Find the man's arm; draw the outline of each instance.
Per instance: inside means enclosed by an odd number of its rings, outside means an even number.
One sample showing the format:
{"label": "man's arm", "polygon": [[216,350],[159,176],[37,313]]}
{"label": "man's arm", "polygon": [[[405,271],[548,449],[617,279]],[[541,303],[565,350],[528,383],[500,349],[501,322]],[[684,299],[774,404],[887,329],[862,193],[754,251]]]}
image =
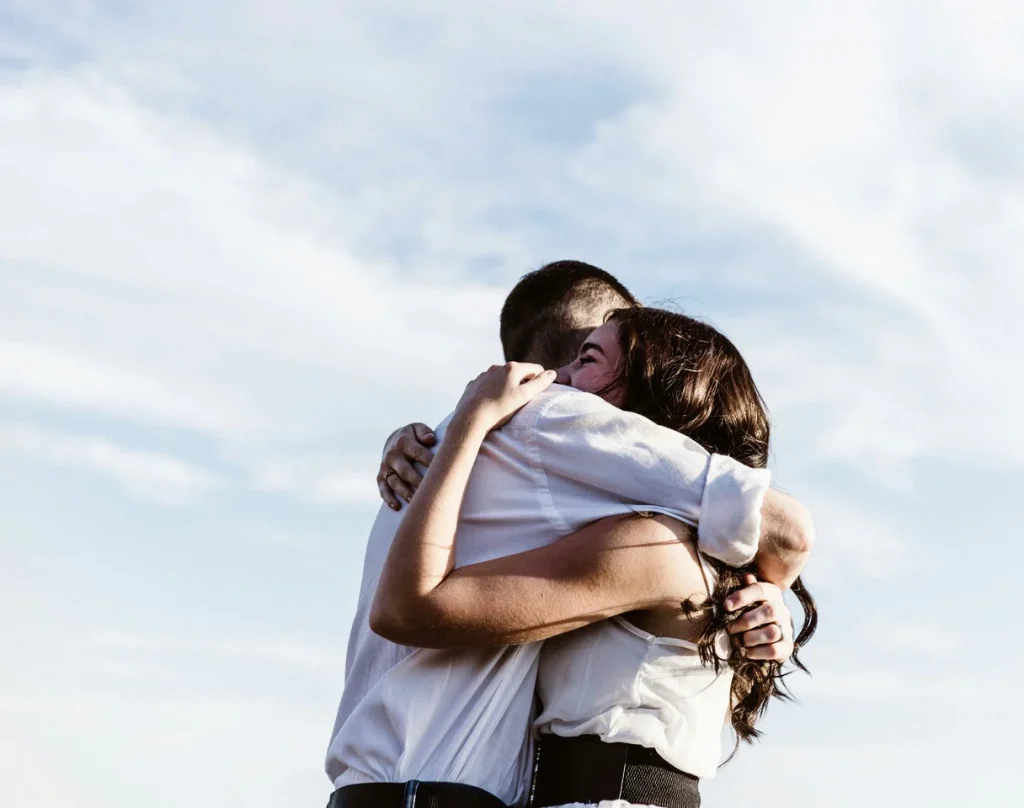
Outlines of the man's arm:
{"label": "man's arm", "polygon": [[613,407],[595,396],[567,391],[551,399],[536,415],[535,422],[517,421],[505,428],[525,429],[543,477],[541,484],[549,493],[554,515],[562,520],[567,532],[618,508],[663,512],[697,528],[700,552],[737,568],[751,562],[757,552],[761,529],[761,509],[771,479],[767,469],[754,469],[724,455],[713,455],[688,436],[656,424],[642,416]]}

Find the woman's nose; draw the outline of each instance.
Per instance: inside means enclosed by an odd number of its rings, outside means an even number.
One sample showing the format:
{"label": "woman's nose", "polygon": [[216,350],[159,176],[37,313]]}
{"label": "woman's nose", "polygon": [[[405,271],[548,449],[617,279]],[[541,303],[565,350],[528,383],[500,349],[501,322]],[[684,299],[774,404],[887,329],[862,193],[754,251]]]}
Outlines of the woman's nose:
{"label": "woman's nose", "polygon": [[571,383],[571,378],[569,372],[571,365],[566,365],[556,371],[557,375],[555,381],[557,384],[570,385]]}

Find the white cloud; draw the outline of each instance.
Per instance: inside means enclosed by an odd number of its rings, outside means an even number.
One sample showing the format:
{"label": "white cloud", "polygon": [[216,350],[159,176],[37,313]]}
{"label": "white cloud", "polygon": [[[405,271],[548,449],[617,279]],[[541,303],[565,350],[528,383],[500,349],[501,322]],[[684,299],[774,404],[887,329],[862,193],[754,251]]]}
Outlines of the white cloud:
{"label": "white cloud", "polygon": [[354,258],[346,245],[345,204],[308,183],[263,163],[254,155],[198,126],[138,106],[124,93],[94,77],[23,77],[0,85],[0,178],[8,192],[0,213],[8,224],[0,238],[0,280],[4,293],[4,389],[49,404],[93,409],[224,438],[318,438],[368,408],[397,417],[398,407],[389,403],[390,390],[420,388],[430,397],[460,388],[465,375],[494,356],[499,290],[472,284],[442,288],[400,282],[393,265]]}
{"label": "white cloud", "polygon": [[105,630],[89,634],[88,642],[95,650],[124,652],[132,654],[164,656],[185,654],[205,656],[213,655],[233,657],[264,663],[282,664],[317,672],[338,673],[344,666],[344,654],[337,649],[316,646],[284,638],[259,638],[255,639],[182,637],[137,634],[128,632]]}
{"label": "white cloud", "polygon": [[161,369],[142,363],[131,369],[89,353],[104,353],[87,344],[54,346],[39,342],[0,339],[0,393],[40,404],[51,404],[149,423],[174,425],[204,431],[213,431],[245,428],[248,415],[242,409],[225,400],[231,394],[197,385],[190,390],[183,389]]}
{"label": "white cloud", "polygon": [[951,709],[955,706],[993,709],[1014,697],[1017,688],[1014,680],[1000,674],[972,672],[968,675],[945,675],[921,667],[902,670],[859,665],[838,669],[815,666],[811,679],[802,684],[800,690],[801,697],[815,702],[836,701],[882,704],[905,703],[918,705],[924,703],[937,703]]}
{"label": "white cloud", "polygon": [[[895,808],[921,801],[923,793],[935,805],[981,804],[995,808],[1009,808],[1019,803],[1016,786],[1000,776],[978,777],[978,773],[1012,770],[1021,750],[1021,742],[990,716],[977,716],[959,727],[943,726],[936,732],[880,724],[868,739],[840,739],[825,744],[813,737],[792,734],[785,742],[773,744],[769,738],[748,749],[742,749],[735,760],[720,770],[716,778],[701,783],[702,798],[709,804],[740,804],[749,797],[753,783],[757,790],[759,803],[767,808],[855,808],[867,802],[880,808]],[[948,765],[951,753],[956,755],[956,765]]]}
{"label": "white cloud", "polygon": [[[1005,398],[986,401],[991,418],[975,418],[975,390],[994,384],[1024,390],[1007,335],[993,325],[1011,320],[1022,282],[1005,258],[1020,253],[1022,193],[984,162],[985,143],[1012,167],[1018,115],[1011,31],[1023,26],[1019,9],[1004,3],[981,4],[988,12],[942,3],[921,33],[903,6],[870,2],[851,8],[784,3],[769,15],[714,8],[525,3],[480,12],[469,5],[419,11],[406,23],[426,27],[413,54],[387,46],[394,21],[409,9],[389,3],[313,26],[327,7],[303,4],[286,26],[288,38],[269,45],[280,58],[262,58],[264,16],[176,12],[152,27],[148,12],[109,21],[91,9],[34,11],[78,44],[111,83],[80,71],[72,81],[35,80],[7,105],[30,125],[8,153],[41,157],[58,146],[70,156],[20,197],[40,199],[58,188],[104,185],[100,199],[62,203],[71,214],[9,216],[32,243],[27,260],[40,261],[40,221],[67,234],[125,207],[144,224],[118,248],[78,235],[43,251],[63,266],[74,256],[94,256],[89,272],[136,276],[174,232],[174,248],[141,278],[146,288],[186,288],[189,329],[174,319],[159,327],[185,340],[178,363],[162,357],[160,372],[222,432],[320,430],[330,419],[303,394],[290,403],[237,369],[253,362],[267,374],[286,372],[296,389],[338,389],[338,372],[389,384],[385,368],[402,366],[406,384],[427,384],[494,356],[454,337],[459,329],[491,339],[500,290],[482,290],[482,307],[465,288],[441,307],[438,332],[412,334],[406,324],[425,318],[424,287],[409,286],[382,327],[360,314],[384,310],[384,290],[398,279],[393,258],[372,261],[365,256],[416,253],[402,263],[417,277],[459,279],[467,263],[488,256],[519,270],[542,258],[522,238],[552,242],[542,227],[493,224],[492,213],[519,206],[640,243],[670,243],[678,227],[739,239],[752,231],[767,234],[790,251],[796,267],[770,275],[771,286],[800,288],[810,276],[833,285],[817,308],[792,324],[792,310],[772,311],[739,332],[758,365],[777,416],[809,423],[806,452],[827,462],[889,468],[889,485],[907,487],[914,460],[943,453],[942,437],[957,428],[985,461],[1019,467],[1024,440]],[[523,60],[540,70],[583,76],[598,66],[635,85],[623,112],[581,122],[590,142],[550,145],[528,128],[518,141],[487,117],[523,79]],[[233,365],[231,401],[208,404],[210,379],[196,376],[190,354],[211,341]],[[137,104],[145,96],[216,109],[237,141]],[[251,122],[265,120],[267,98],[276,98],[284,116],[311,107],[291,128],[295,146],[259,138]],[[239,48],[231,62],[209,58],[228,25]],[[432,355],[428,375],[403,365],[403,357],[427,344]],[[373,70],[336,71],[335,54],[343,50]],[[963,48],[954,33],[973,30],[989,47]],[[284,172],[262,160],[253,138],[290,169]],[[503,156],[482,168],[467,157],[483,151]],[[336,355],[349,344],[360,344],[366,360]],[[758,252],[743,258],[743,272],[756,272]],[[238,93],[243,74],[262,91]],[[149,343],[133,372],[160,346]],[[850,306],[839,302],[844,289],[858,297]],[[451,80],[471,70],[478,83]],[[360,311],[345,309],[344,289]]]}
{"label": "white cloud", "polygon": [[819,538],[808,567],[812,579],[833,582],[837,580],[882,579],[904,574],[911,570],[916,546],[874,507],[869,508],[832,496],[812,496],[808,500],[815,514],[816,532]]}
{"label": "white cloud", "polygon": [[[105,474],[125,485],[136,469],[201,496],[203,470],[189,458],[154,458],[101,435],[124,424],[178,434],[217,456],[241,500],[247,487],[298,494],[295,510],[271,518],[303,528],[250,533],[266,541],[303,542],[304,501],[376,503],[373,455],[392,426],[441,416],[469,376],[494,358],[500,297],[516,274],[543,260],[572,253],[610,267],[639,291],[699,298],[750,358],[779,426],[778,477],[814,506],[820,539],[811,567],[811,584],[850,581],[824,615],[804,711],[781,707],[778,720],[801,744],[770,735],[708,786],[708,802],[758,799],[790,808],[914,802],[1004,804],[1020,743],[1005,732],[1016,720],[1001,614],[958,627],[951,655],[944,632],[913,616],[904,599],[920,597],[914,513],[891,513],[858,491],[815,497],[855,468],[937,515],[959,508],[914,485],[918,467],[939,465],[950,448],[983,469],[1019,470],[1024,446],[1019,417],[1022,276],[1016,269],[1024,235],[1021,6],[1009,2],[820,4],[547,2],[436,5],[293,3],[285,14],[275,3],[137,4],[112,15],[97,4],[39,1],[14,8],[25,28],[0,37],[0,405],[27,424],[6,450]],[[225,602],[193,596],[195,562],[157,572],[120,552],[115,540],[85,550],[113,572],[108,592],[75,606],[106,625],[111,610],[132,610],[138,634],[71,639],[59,631],[28,644],[35,676],[4,672],[3,805],[129,805],[143,792],[153,804],[271,806],[321,800],[328,789],[319,767],[339,687],[340,648],[298,641],[307,595],[331,615],[323,633],[343,635],[352,597],[337,582],[358,568],[357,550],[326,542],[309,555],[331,573],[258,571],[260,547],[245,548],[246,586],[225,580]],[[69,523],[53,514],[42,541],[4,548],[5,596],[23,613],[46,613],[70,597],[54,576],[52,555],[81,552]],[[277,677],[266,699],[228,700],[201,691]],[[263,574],[291,610],[274,629],[244,623],[268,615]],[[904,713],[918,701],[950,731],[924,736]],[[929,554],[931,581],[958,580],[953,552]],[[156,587],[176,606],[171,619],[121,578]],[[874,662],[871,652],[921,657],[912,674]],[[890,627],[843,621],[855,610],[904,616]],[[958,515],[927,538],[946,548],[960,539]],[[241,520],[268,512],[267,497],[240,502]],[[839,741],[864,724],[885,743]],[[979,675],[952,666],[979,647]],[[173,632],[212,623],[222,627],[214,637]],[[146,687],[190,689],[186,699],[169,692],[137,698]],[[952,771],[935,778],[935,761],[961,755]],[[52,424],[72,412],[75,437]],[[1000,718],[972,716],[972,703]],[[992,552],[982,536],[970,552]]]}
{"label": "white cloud", "polygon": [[947,659],[963,651],[964,641],[957,628],[952,625],[917,619],[892,616],[887,619],[874,619],[861,626],[857,632],[857,641],[872,655],[899,653],[917,658]]}
{"label": "white cloud", "polygon": [[0,426],[0,451],[14,452],[36,460],[41,460],[64,467],[84,470],[110,478],[133,493],[155,501],[170,504],[193,500],[219,487],[221,482],[217,475],[172,457],[155,453],[129,449],[98,437],[71,436],[49,433],[27,426]]}
{"label": "white cloud", "polygon": [[310,534],[306,534],[286,529],[266,527],[261,527],[247,529],[245,533],[257,541],[270,545],[298,548],[307,548],[321,546],[324,542],[322,538]]}
{"label": "white cloud", "polygon": [[370,455],[360,456],[332,454],[324,452],[302,455],[298,454],[262,458],[253,464],[253,486],[260,490],[295,493],[313,502],[355,503],[379,505],[381,501],[375,479],[380,461],[378,457]]}
{"label": "white cloud", "polygon": [[[917,16],[902,4],[862,3],[855,7],[790,3],[739,21],[731,5],[705,9],[693,25],[683,22],[691,10],[679,8],[671,20],[651,21],[667,12],[636,13],[633,23],[612,11],[613,23],[647,31],[645,46],[632,57],[664,90],[603,124],[575,164],[580,181],[631,200],[637,211],[670,208],[702,230],[736,238],[751,232],[767,235],[790,250],[793,270],[773,273],[772,290],[783,298],[815,275],[826,295],[791,326],[768,307],[741,340],[785,374],[767,384],[800,408],[791,415],[813,424],[819,456],[895,467],[891,483],[902,484],[907,459],[944,455],[947,435],[958,432],[982,460],[1020,468],[1024,431],[1006,406],[1024,391],[1024,375],[1014,347],[1024,341],[1016,311],[1024,297],[1024,277],[1015,267],[1023,246],[1024,186],[1013,178],[1021,159],[1020,138],[1008,134],[1023,131],[1019,52],[1009,31],[1024,32],[1022,7],[1008,3],[941,4],[919,37]],[[837,301],[837,284],[856,297],[852,303]],[[979,401],[979,390],[1000,389],[1001,394]],[[792,319],[792,307],[778,313]]]}
{"label": "white cloud", "polygon": [[[149,791],[148,803],[163,807],[231,805],[271,806],[325,802],[331,788],[319,765],[325,743],[324,704],[296,699],[277,701],[195,695],[140,696],[123,690],[75,688],[49,692],[45,699],[21,703],[3,714],[12,740],[0,739],[4,776],[0,790],[6,807],[21,808],[72,803],[90,808],[130,804]],[[175,774],[168,774],[168,762],[174,761]],[[251,776],[238,776],[247,769]]]}

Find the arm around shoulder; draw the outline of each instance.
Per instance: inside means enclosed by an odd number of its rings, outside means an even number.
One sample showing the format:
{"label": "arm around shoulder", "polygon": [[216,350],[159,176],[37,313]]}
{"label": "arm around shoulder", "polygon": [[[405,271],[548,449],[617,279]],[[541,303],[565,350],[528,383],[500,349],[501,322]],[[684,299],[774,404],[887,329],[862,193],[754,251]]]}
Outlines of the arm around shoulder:
{"label": "arm around shoulder", "polygon": [[405,645],[434,648],[500,646],[542,640],[615,615],[639,609],[677,603],[705,594],[704,581],[691,531],[683,523],[666,516],[645,517],[622,515],[600,520],[545,547],[456,569],[431,591],[422,593],[397,610],[378,598],[371,615],[371,629],[387,639]]}

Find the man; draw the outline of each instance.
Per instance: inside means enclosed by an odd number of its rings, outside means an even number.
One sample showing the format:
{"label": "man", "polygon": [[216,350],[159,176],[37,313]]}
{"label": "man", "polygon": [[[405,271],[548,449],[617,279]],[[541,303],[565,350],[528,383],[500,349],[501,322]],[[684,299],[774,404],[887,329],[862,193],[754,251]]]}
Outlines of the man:
{"label": "man", "polygon": [[[762,568],[800,564],[809,548],[813,529],[800,506],[767,488],[767,474],[705,452],[683,436],[612,408],[588,411],[589,397],[567,390],[553,418],[538,412],[533,433],[525,439],[495,432],[480,453],[461,515],[456,564],[460,566],[541,546],[600,518],[639,509],[657,509],[698,527],[698,544],[703,551],[734,565],[749,562],[759,545]],[[349,643],[345,687],[328,755],[326,770],[337,788],[332,806],[407,805],[500,805],[522,801],[528,785],[530,759],[528,733],[539,644],[456,652],[402,647],[377,636],[368,627],[369,610],[384,560],[402,514],[393,490],[409,498],[419,477],[411,459],[429,465],[429,451],[406,443],[408,456],[388,452],[395,468],[381,468],[381,495],[392,500],[379,514],[368,543],[358,608]],[[579,262],[556,262],[526,276],[511,293],[502,312],[501,333],[506,359],[557,366],[572,357],[586,334],[602,322],[608,309],[637,304],[624,286],[602,270]],[[789,644],[782,622],[753,631],[745,640],[763,653],[788,656]],[[536,456],[547,471],[543,483],[534,477]],[[429,431],[421,425],[411,431],[430,443]]]}

